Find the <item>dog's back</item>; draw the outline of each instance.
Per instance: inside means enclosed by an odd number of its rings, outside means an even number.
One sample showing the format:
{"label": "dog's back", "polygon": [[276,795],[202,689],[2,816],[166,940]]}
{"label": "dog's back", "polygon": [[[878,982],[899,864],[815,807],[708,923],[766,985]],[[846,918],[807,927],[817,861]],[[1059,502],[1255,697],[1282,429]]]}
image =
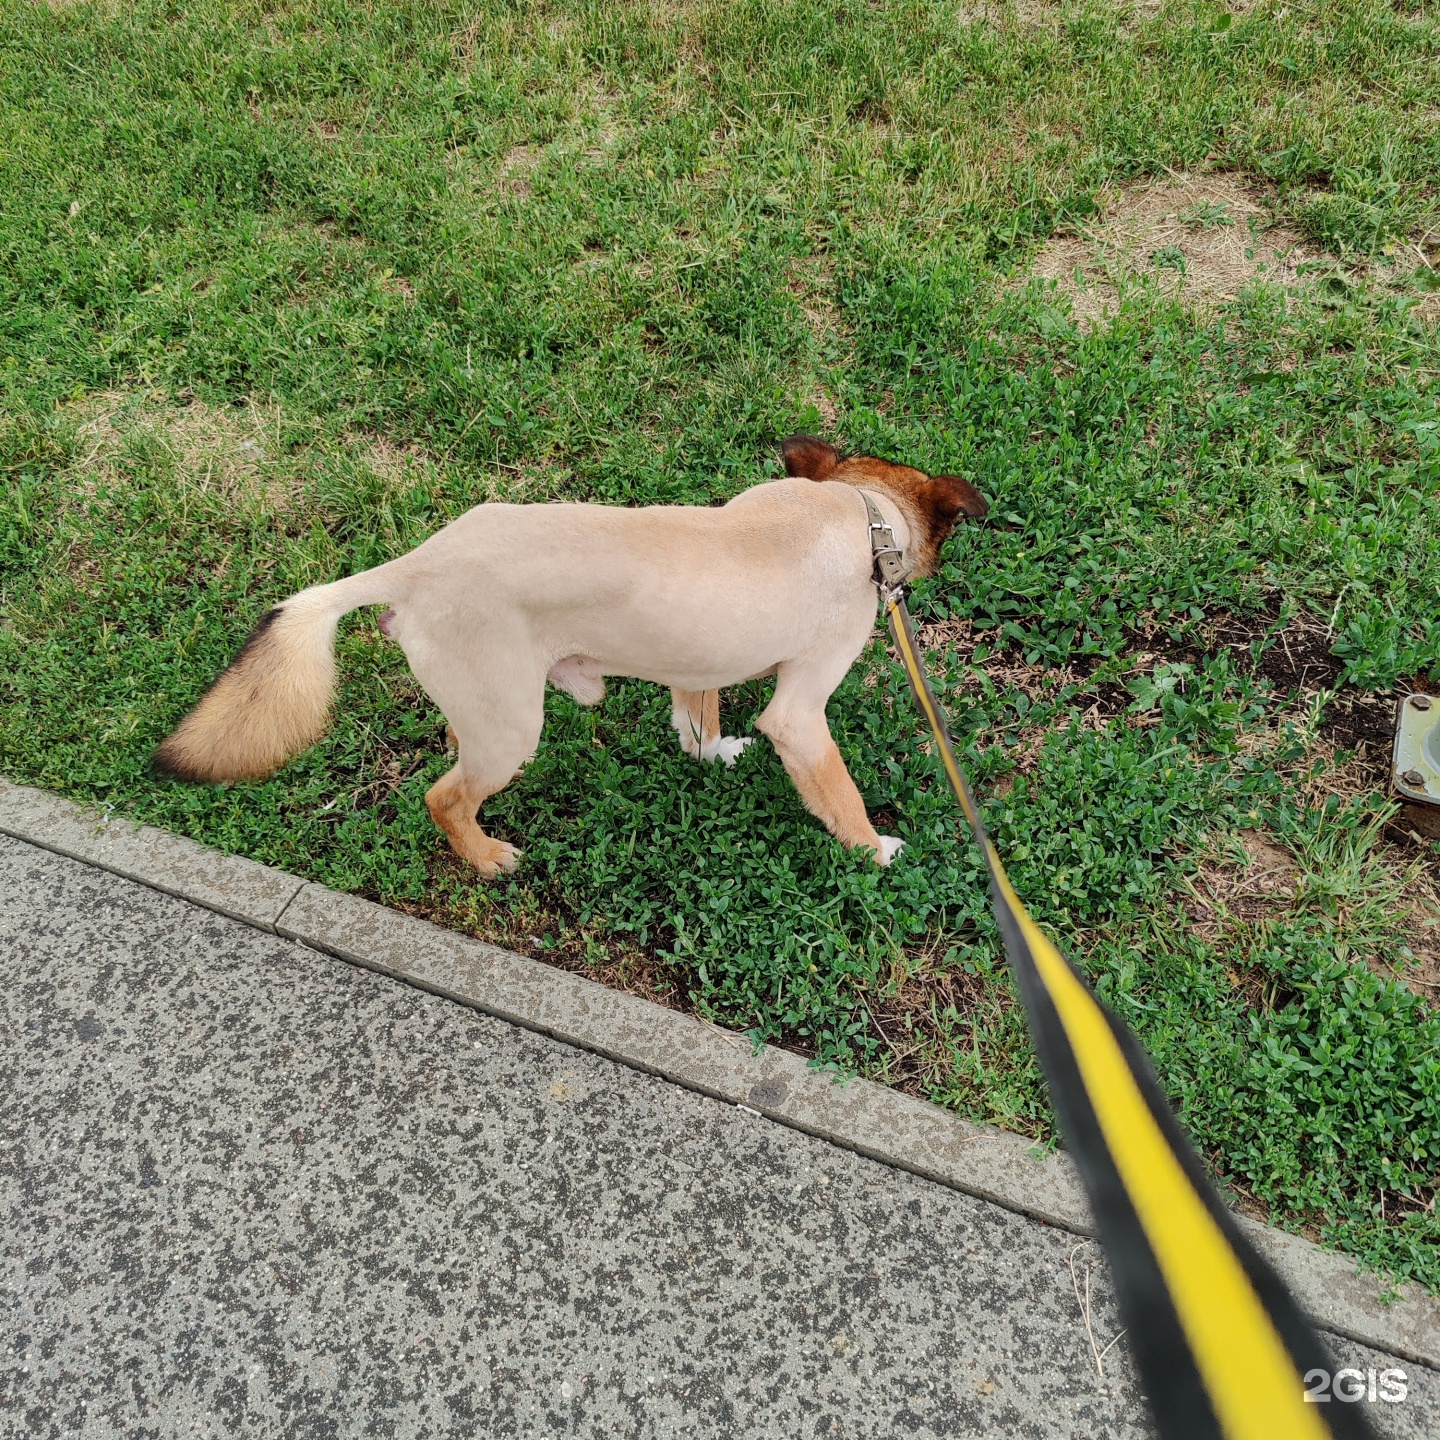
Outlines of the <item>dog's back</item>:
{"label": "dog's back", "polygon": [[848,487],[788,479],[753,487],[722,508],[483,505],[465,514],[403,559],[406,597],[395,600],[390,632],[420,669],[497,662],[496,648],[532,647],[542,674],[563,655],[589,655],[602,673],[629,675],[700,691],[728,685],[815,645],[835,643],[854,632],[863,637],[873,623],[874,596],[867,583],[871,563],[863,502]]}

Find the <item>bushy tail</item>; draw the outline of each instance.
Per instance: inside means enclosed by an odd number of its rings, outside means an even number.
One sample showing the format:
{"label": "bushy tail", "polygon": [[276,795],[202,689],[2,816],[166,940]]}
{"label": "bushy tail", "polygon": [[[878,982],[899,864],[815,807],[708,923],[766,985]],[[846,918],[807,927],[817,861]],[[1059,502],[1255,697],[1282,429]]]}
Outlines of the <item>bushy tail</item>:
{"label": "bushy tail", "polygon": [[328,727],[335,681],[334,642],[339,617],[362,605],[395,599],[394,563],[337,582],[304,590],[268,612],[251,633],[237,656],[170,736],[157,749],[152,760],[156,770],[186,781],[216,783],[263,778],[319,739]]}

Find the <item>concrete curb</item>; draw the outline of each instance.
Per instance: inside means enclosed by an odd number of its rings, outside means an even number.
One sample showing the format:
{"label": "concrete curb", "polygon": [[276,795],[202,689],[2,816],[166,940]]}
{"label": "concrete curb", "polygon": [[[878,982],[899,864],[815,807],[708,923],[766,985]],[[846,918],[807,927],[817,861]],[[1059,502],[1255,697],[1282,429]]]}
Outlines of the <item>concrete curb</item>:
{"label": "concrete curb", "polygon": [[[964,1121],[948,1112],[868,1081],[837,1081],[790,1053],[765,1046],[758,1052],[741,1036],[468,937],[238,857],[226,856],[179,836],[80,808],[52,794],[0,780],[0,832],[100,868],[650,1073],[921,1176],[1082,1235],[1093,1233],[1088,1208],[1068,1157],[1038,1151],[1019,1137]],[[1241,1218],[1240,1225],[1322,1328],[1415,1362],[1440,1369],[1440,1302],[1412,1287],[1401,1287],[1401,1300],[1381,1304],[1379,1282],[1356,1271],[1353,1262],[1282,1231]]]}

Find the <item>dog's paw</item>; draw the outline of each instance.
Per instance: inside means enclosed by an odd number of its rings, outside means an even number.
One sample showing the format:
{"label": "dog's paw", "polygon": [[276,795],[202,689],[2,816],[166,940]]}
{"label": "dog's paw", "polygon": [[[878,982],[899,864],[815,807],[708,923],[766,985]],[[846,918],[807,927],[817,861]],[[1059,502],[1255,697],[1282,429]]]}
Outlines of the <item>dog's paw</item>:
{"label": "dog's paw", "polygon": [[899,837],[887,836],[878,836],[880,842],[876,857],[879,865],[887,867],[897,854],[903,849],[904,843]]}
{"label": "dog's paw", "polygon": [[483,859],[476,859],[476,867],[485,878],[491,879],[503,872],[508,873],[517,870],[523,857],[523,851],[507,842],[490,840],[488,838]]}
{"label": "dog's paw", "polygon": [[719,760],[728,768],[732,768],[745,748],[753,742],[753,737],[737,737],[723,736],[707,743],[702,752],[702,758],[706,760]]}

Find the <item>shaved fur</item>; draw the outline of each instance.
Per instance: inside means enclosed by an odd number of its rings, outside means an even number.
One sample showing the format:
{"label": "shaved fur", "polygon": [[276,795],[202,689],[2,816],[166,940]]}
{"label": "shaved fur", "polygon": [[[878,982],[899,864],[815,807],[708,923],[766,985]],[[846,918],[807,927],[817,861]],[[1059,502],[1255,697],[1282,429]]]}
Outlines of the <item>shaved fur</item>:
{"label": "shaved fur", "polygon": [[781,447],[788,478],[752,487],[721,508],[478,505],[399,560],[299,593],[263,615],[236,657],[154,754],[157,771],[191,782],[226,783],[266,777],[321,737],[329,724],[335,683],[334,641],[339,618],[362,605],[386,604],[380,628],[402,647],[416,677],[446,717],[458,762],[426,795],[429,812],[460,855],[487,877],[516,866],[521,852],[481,830],[477,812],[530,758],[539,743],[547,681],[587,705],[601,703],[607,675],[633,676],[669,685],[680,746],[697,760],[733,764],[749,741],[720,733],[718,689],[775,674],[775,694],[755,726],[775,747],[806,806],[844,845],[869,849],[886,865],[901,843],[876,833],[827,727],[825,703],[869,638],[876,613],[867,513],[856,487],[872,495],[916,574],[932,573],[942,544],[961,516],[983,516],[987,503],[968,482],[865,456],[847,457],[817,437],[796,436]]}

